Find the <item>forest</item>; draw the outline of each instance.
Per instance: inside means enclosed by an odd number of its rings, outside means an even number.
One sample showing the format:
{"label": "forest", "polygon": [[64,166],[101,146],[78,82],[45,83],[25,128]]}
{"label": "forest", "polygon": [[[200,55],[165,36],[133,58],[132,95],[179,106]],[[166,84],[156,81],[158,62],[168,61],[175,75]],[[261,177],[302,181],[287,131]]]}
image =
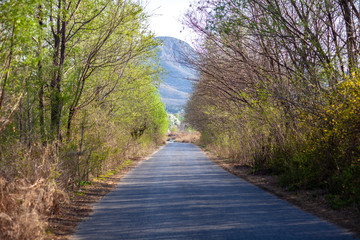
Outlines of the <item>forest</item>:
{"label": "forest", "polygon": [[195,91],[187,105],[185,119],[192,127],[201,132],[201,143],[221,157],[251,167],[256,171],[261,170],[277,176],[281,185],[290,190],[305,189],[325,189],[328,201],[334,209],[349,206],[360,207],[360,75],[359,69],[360,33],[360,2],[356,0],[321,0],[201,0],[192,5],[184,18],[184,23],[198,35],[196,49],[199,55],[190,60],[201,75],[195,85]]}
{"label": "forest", "polygon": [[0,215],[0,239],[41,239],[46,228],[46,216],[56,213],[58,206],[68,199],[68,192],[77,190],[91,179],[125,164],[127,160],[148,153],[153,147],[163,143],[163,139],[168,127],[168,117],[157,89],[162,71],[157,61],[156,48],[160,43],[148,29],[148,16],[140,4],[132,1],[86,0],[12,0],[0,2]]}

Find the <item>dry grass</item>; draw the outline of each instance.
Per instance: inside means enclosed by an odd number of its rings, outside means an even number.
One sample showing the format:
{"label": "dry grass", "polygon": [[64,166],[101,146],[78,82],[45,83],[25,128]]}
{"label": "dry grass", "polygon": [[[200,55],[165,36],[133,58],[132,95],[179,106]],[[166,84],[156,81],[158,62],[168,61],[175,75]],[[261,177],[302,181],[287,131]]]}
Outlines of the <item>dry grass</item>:
{"label": "dry grass", "polygon": [[[56,157],[56,145],[50,146],[34,145],[29,148],[20,143],[9,145],[1,157],[0,162],[0,239],[28,240],[29,239],[53,239],[56,234],[54,231],[59,231],[50,220],[59,215],[71,206],[69,197],[77,194],[71,192],[71,185],[69,185],[74,178],[69,169],[59,157]],[[136,159],[140,156],[147,155],[154,146],[151,144],[145,145],[143,144],[131,143],[126,150],[110,155],[102,163],[102,169],[101,174],[109,168],[122,165],[126,168],[125,159]],[[72,165],[76,164],[76,159],[70,159]],[[89,174],[89,178],[97,177]]]}
{"label": "dry grass", "polygon": [[169,138],[177,142],[189,143],[193,143],[195,144],[199,142],[200,138],[200,133],[198,132],[176,132],[169,135]]}
{"label": "dry grass", "polygon": [[39,142],[35,141],[31,144],[19,141],[9,142],[4,140],[0,145],[0,239],[52,239],[56,229],[49,220],[60,214],[64,209],[69,207],[69,196],[73,196],[72,190],[79,190],[80,184],[91,180],[108,171],[128,164],[128,159],[135,159],[140,156],[146,155],[154,146],[153,142],[135,141],[131,139],[115,139],[108,133],[105,137],[87,136],[81,152],[77,144],[79,141],[48,144],[44,146]]}
{"label": "dry grass", "polygon": [[60,205],[68,201],[68,195],[59,186],[55,181],[61,174],[56,170],[55,145],[42,146],[42,144],[35,144],[30,147],[19,142],[12,145],[8,144],[1,157],[0,180],[0,239],[44,239],[46,236],[47,220],[50,215],[57,213],[60,207]]}
{"label": "dry grass", "polygon": [[0,239],[44,239],[47,225],[47,216],[48,216],[57,212],[61,204],[67,201],[67,194],[59,190],[57,186],[53,183],[41,178],[33,182],[28,181],[24,179],[11,180],[0,177]]}

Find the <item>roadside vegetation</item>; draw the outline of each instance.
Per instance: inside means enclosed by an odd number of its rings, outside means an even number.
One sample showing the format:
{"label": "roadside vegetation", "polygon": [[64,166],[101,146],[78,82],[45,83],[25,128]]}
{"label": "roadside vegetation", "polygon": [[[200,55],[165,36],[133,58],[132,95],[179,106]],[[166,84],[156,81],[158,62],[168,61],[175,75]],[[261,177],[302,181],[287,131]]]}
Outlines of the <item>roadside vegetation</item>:
{"label": "roadside vegetation", "polygon": [[359,1],[345,0],[340,1],[244,0],[202,0],[197,2],[187,14],[184,21],[199,37],[197,48],[198,58],[191,59],[200,75],[190,100],[187,105],[185,120],[201,133],[201,143],[223,158],[250,166],[255,170],[265,170],[278,177],[281,184],[291,190],[320,188],[326,190],[327,199],[334,209],[352,205],[358,212],[360,208],[360,77],[359,67],[360,35],[359,29],[360,17]]}
{"label": "roadside vegetation", "polygon": [[175,114],[168,113],[169,123],[168,132],[167,136],[168,136],[167,140],[170,141],[180,142],[187,143],[191,143],[198,144],[199,142],[200,137],[200,133],[197,131],[188,126],[189,125],[184,122],[184,111],[182,108],[182,110]]}
{"label": "roadside vegetation", "polygon": [[0,239],[41,239],[51,232],[47,227],[47,218],[58,211],[59,207],[69,200],[68,191],[78,191],[82,186],[90,184],[93,178],[100,178],[110,172],[128,164],[127,160],[145,154],[153,147],[163,143],[165,134],[168,128],[168,118],[157,90],[161,70],[157,63],[155,49],[160,44],[148,30],[147,16],[140,5],[132,1],[86,0],[71,1],[57,0],[46,1],[38,0],[21,0],[17,1],[1,1],[0,6]]}

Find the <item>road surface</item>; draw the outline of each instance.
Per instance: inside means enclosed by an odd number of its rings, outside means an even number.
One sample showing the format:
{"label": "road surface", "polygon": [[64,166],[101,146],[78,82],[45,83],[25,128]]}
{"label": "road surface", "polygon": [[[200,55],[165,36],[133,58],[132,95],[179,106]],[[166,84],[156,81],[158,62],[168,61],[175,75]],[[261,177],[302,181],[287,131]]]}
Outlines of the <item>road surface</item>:
{"label": "road surface", "polygon": [[94,206],[95,211],[93,215],[79,225],[78,230],[72,239],[143,239],[147,240],[164,239],[201,239],[205,240],[214,239],[257,239],[262,240],[299,239],[303,240],[307,239],[328,240],[355,239],[349,233],[314,216],[309,214],[225,171],[209,160],[198,147],[191,144],[179,143],[170,143],[161,150],[155,154],[148,160],[144,161],[124,177],[116,189]]}

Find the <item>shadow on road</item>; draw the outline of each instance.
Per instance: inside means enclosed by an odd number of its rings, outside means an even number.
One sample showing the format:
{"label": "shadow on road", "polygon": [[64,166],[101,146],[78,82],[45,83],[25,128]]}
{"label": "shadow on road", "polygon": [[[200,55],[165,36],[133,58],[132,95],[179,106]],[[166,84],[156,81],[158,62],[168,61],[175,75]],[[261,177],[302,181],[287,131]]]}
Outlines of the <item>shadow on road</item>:
{"label": "shadow on road", "polygon": [[124,178],[115,191],[110,194],[95,206],[95,213],[89,220],[82,223],[73,239],[238,239],[335,239],[354,239],[350,234],[303,211],[226,172],[213,163],[195,146],[190,144],[173,143],[168,145],[149,160],[144,162]]}

